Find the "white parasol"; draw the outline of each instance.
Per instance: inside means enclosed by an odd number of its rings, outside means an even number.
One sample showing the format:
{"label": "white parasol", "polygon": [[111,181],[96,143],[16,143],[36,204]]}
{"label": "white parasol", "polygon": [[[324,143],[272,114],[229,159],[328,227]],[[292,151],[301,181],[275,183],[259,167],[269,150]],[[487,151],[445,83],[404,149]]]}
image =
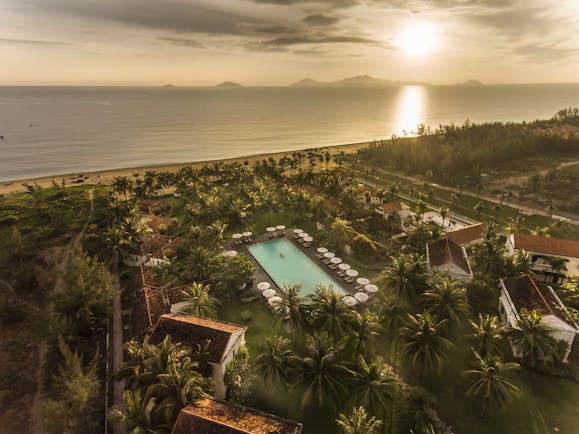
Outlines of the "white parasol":
{"label": "white parasol", "polygon": [[305,242],[310,242],[310,244],[313,240],[313,237],[306,237],[304,238],[303,238]]}
{"label": "white parasol", "polygon": [[239,233],[234,233],[232,236],[233,239],[240,239],[243,235]]}
{"label": "white parasol", "polygon": [[357,301],[362,303],[367,301],[369,297],[368,294],[367,294],[363,292],[357,292],[354,296],[354,297]]}
{"label": "white parasol", "polygon": [[274,227],[267,227],[266,230],[268,232],[275,232],[276,230],[276,228]]}
{"label": "white parasol", "polygon": [[357,300],[353,297],[351,296],[345,296],[343,299],[343,301],[346,306],[351,307],[357,304]]}
{"label": "white parasol", "polygon": [[366,284],[364,288],[367,292],[372,293],[374,293],[378,291],[379,289],[376,285],[372,284]]}
{"label": "white parasol", "polygon": [[281,231],[286,229],[286,226],[284,225],[277,225],[276,228],[277,230]]}
{"label": "white parasol", "polygon": [[273,305],[278,304],[282,301],[282,298],[278,296],[273,296],[269,298],[268,303],[269,304],[273,306]]}
{"label": "white parasol", "polygon": [[338,257],[334,257],[330,259],[330,262],[333,264],[340,264],[342,261],[342,259]]}
{"label": "white parasol", "polygon": [[324,247],[319,247],[318,249],[317,247],[317,252],[320,253],[327,253],[328,251],[328,249]]}
{"label": "white parasol", "polygon": [[299,234],[299,237],[304,238],[306,238],[310,236],[308,233],[304,232],[303,232]]}
{"label": "white parasol", "polygon": [[346,263],[340,263],[338,266],[340,270],[345,271],[351,269],[351,265],[350,265]]}
{"label": "white parasol", "polygon": [[275,290],[270,288],[271,289],[267,289],[262,293],[264,297],[269,298],[270,298],[276,295],[276,291]]}
{"label": "white parasol", "polygon": [[357,270],[351,269],[349,269],[345,272],[347,276],[351,277],[355,277],[359,275],[359,272]]}
{"label": "white parasol", "polygon": [[293,230],[294,235],[295,234],[299,234],[303,233],[303,229],[297,228]]}
{"label": "white parasol", "polygon": [[250,231],[245,231],[247,232],[243,232],[242,236],[245,237],[250,237],[252,236],[252,232]]}
{"label": "white parasol", "polygon": [[257,289],[261,291],[263,291],[269,289],[270,289],[271,286],[269,282],[264,281],[257,284]]}
{"label": "white parasol", "polygon": [[330,259],[335,257],[335,253],[331,252],[326,252],[325,254],[324,252],[324,257]]}
{"label": "white parasol", "polygon": [[223,252],[222,255],[225,256],[232,257],[237,255],[239,253],[235,250],[230,250]]}
{"label": "white parasol", "polygon": [[363,277],[361,277],[356,280],[357,284],[358,284],[362,286],[366,285],[370,283],[368,279]]}

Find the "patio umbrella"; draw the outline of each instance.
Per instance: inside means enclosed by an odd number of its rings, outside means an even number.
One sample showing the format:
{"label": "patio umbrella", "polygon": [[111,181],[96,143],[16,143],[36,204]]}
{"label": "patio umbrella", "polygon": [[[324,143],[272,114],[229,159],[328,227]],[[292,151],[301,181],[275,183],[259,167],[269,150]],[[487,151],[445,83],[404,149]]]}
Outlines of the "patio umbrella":
{"label": "patio umbrella", "polygon": [[240,239],[242,236],[242,234],[238,233],[234,233],[232,236],[233,239]]}
{"label": "patio umbrella", "polygon": [[349,264],[345,263],[340,263],[338,266],[340,270],[345,271],[351,269],[351,266]]}
{"label": "patio umbrella", "polygon": [[270,288],[271,289],[267,289],[262,293],[264,297],[268,298],[268,299],[276,295],[276,291],[275,290]]}
{"label": "patio umbrella", "polygon": [[328,249],[324,247],[319,247],[318,249],[317,247],[317,252],[320,253],[327,253],[328,251]]}
{"label": "patio umbrella", "polygon": [[268,304],[273,305],[271,306],[278,304],[282,301],[282,298],[278,296],[272,296],[272,297],[268,299]]}
{"label": "patio umbrella", "polygon": [[370,283],[368,279],[363,277],[361,277],[356,280],[357,284],[358,284],[362,286],[366,285]]}
{"label": "patio umbrella", "polygon": [[269,282],[264,281],[257,284],[257,289],[261,291],[263,291],[269,289],[270,289],[271,286]]}
{"label": "patio umbrella", "polygon": [[303,232],[299,234],[299,237],[304,238],[306,238],[310,236],[308,233],[304,232]]}
{"label": "patio umbrella", "polygon": [[345,272],[347,276],[351,277],[355,277],[359,275],[359,272],[357,270],[351,269],[349,269]]}
{"label": "patio umbrella", "polygon": [[274,227],[267,227],[266,230],[268,232],[275,232],[276,230],[276,228]]}
{"label": "patio umbrella", "polygon": [[357,292],[354,296],[354,297],[357,301],[362,303],[367,301],[369,297],[368,294],[367,294],[363,292]]}
{"label": "patio umbrella", "polygon": [[281,231],[286,229],[286,226],[284,225],[277,225],[276,228],[277,230]]}
{"label": "patio umbrella", "polygon": [[303,233],[303,229],[297,228],[293,230],[294,235],[295,234],[299,234]]}
{"label": "patio umbrella", "polygon": [[351,296],[345,296],[343,299],[343,301],[346,306],[351,307],[357,304],[357,300],[353,297]]}
{"label": "patio umbrella", "polygon": [[366,284],[364,288],[367,292],[372,293],[374,293],[378,291],[379,289],[376,285],[372,284]]}
{"label": "patio umbrella", "polygon": [[245,231],[247,232],[243,232],[242,236],[245,237],[250,237],[252,236],[252,232],[250,231]]}
{"label": "patio umbrella", "polygon": [[340,264],[342,261],[342,259],[338,257],[334,257],[330,259],[330,262],[333,264]]}
{"label": "patio umbrella", "polygon": [[313,237],[306,237],[304,238],[303,238],[305,242],[310,242],[310,244],[313,240]]}
{"label": "patio umbrella", "polygon": [[232,257],[237,255],[239,253],[235,250],[229,250],[222,253],[223,256],[227,256]]}
{"label": "patio umbrella", "polygon": [[326,252],[325,254],[324,252],[324,257],[330,259],[334,257],[335,257],[335,253],[331,252]]}

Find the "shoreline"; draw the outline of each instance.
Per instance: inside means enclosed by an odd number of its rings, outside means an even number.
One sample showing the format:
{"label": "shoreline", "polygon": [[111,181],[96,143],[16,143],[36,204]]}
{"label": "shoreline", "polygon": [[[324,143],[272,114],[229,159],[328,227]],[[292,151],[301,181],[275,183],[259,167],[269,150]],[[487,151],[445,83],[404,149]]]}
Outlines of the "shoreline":
{"label": "shoreline", "polygon": [[[342,152],[351,153],[369,145],[372,141],[336,145],[314,146],[302,149],[245,155],[246,156],[177,163],[154,164],[142,166],[127,167],[115,169],[108,169],[95,171],[79,172],[79,171],[33,178],[25,178],[7,181],[0,181],[0,194],[6,194],[26,190],[23,184],[30,184],[45,187],[52,185],[53,181],[59,183],[64,179],[67,186],[71,186],[87,184],[98,184],[109,185],[116,176],[131,176],[137,173],[142,175],[147,171],[157,171],[176,172],[184,167],[201,167],[207,164],[217,162],[230,163],[249,161],[250,163],[267,158],[278,159],[296,152],[306,152],[310,150],[324,150],[332,154]],[[83,182],[74,182],[80,178],[82,174]]]}

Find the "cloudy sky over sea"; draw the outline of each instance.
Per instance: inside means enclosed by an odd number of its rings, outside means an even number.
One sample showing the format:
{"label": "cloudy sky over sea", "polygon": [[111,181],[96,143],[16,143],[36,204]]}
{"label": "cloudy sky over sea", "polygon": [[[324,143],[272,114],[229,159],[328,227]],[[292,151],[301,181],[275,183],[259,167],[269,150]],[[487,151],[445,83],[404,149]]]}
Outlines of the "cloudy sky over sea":
{"label": "cloudy sky over sea", "polygon": [[0,84],[149,84],[210,85],[227,79],[250,85],[284,85],[305,77],[328,81],[359,74],[366,74],[396,80],[416,80],[450,84],[472,78],[492,83],[576,82],[579,66],[579,0],[294,0],[0,0],[0,49],[2,53]]}

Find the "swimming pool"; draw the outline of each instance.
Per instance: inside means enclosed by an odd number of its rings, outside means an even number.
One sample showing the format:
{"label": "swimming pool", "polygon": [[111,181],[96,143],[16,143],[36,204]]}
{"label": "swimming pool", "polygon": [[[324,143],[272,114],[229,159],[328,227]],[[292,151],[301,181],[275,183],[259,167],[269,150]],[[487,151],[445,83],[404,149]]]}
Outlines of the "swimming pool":
{"label": "swimming pool", "polygon": [[319,284],[329,285],[333,286],[334,291],[346,294],[346,292],[342,286],[327,273],[310,259],[298,248],[288,240],[284,238],[281,238],[247,246],[250,253],[268,274],[278,287],[282,287],[284,283],[288,283],[289,285],[302,284],[301,294],[304,295],[312,293],[315,286]]}

